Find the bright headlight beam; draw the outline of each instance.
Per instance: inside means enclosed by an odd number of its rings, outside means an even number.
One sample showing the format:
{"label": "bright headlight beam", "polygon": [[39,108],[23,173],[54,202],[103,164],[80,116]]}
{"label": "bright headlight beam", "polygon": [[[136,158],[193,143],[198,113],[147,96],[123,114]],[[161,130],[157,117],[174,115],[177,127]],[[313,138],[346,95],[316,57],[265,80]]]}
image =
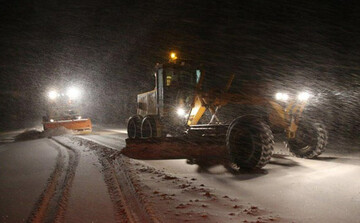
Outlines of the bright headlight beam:
{"label": "bright headlight beam", "polygon": [[70,87],[67,91],[67,96],[71,99],[76,99],[80,97],[80,90],[78,88],[74,87]]}
{"label": "bright headlight beam", "polygon": [[185,110],[182,108],[178,108],[177,110],[177,114],[182,117],[186,116],[185,115]]}
{"label": "bright headlight beam", "polygon": [[49,92],[48,95],[49,99],[53,100],[57,98],[58,97],[58,93],[55,91],[53,90]]}
{"label": "bright headlight beam", "polygon": [[279,93],[281,92],[277,93],[276,94],[275,96],[276,100],[284,101],[287,101],[289,97],[288,94],[284,93]]}
{"label": "bright headlight beam", "polygon": [[311,96],[308,92],[302,92],[298,94],[298,100],[303,101],[307,101]]}

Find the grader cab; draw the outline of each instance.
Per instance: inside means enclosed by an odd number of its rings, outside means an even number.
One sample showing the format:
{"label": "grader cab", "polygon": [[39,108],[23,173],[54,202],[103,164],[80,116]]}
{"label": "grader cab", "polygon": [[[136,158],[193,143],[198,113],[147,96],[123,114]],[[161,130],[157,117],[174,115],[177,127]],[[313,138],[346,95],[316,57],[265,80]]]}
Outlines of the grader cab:
{"label": "grader cab", "polygon": [[[229,90],[234,79],[233,75],[228,78],[225,85],[222,89],[216,88],[205,90],[203,85],[205,74],[201,67],[195,66],[188,61],[179,60],[173,55],[169,62],[161,65],[157,65],[155,69],[155,88],[151,91],[137,95],[137,114],[131,117],[128,122],[128,132],[127,147],[148,147],[164,146],[168,147],[197,146],[216,144],[223,148],[226,157],[240,168],[261,168],[269,162],[273,152],[274,140],[273,131],[285,134],[287,148],[296,156],[306,158],[315,158],[323,152],[327,143],[327,133],[323,125],[302,115],[310,96],[307,92],[300,93],[294,98],[285,93],[277,93],[270,98],[256,93],[256,85],[252,85],[246,93],[231,93]],[[231,123],[223,122],[219,116],[221,109],[231,104],[235,104],[245,108]],[[204,122],[204,114],[210,114],[210,118]],[[261,108],[261,115],[252,108]]]}

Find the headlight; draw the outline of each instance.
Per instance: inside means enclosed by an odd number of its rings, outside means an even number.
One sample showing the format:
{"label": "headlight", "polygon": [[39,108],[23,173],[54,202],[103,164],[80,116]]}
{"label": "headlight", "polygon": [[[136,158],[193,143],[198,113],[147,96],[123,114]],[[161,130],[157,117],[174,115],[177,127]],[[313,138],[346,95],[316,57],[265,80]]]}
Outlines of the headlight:
{"label": "headlight", "polygon": [[287,93],[282,93],[278,92],[280,93],[276,93],[275,97],[277,101],[278,100],[282,101],[286,101],[290,98],[289,97]]}
{"label": "headlight", "polygon": [[306,101],[312,96],[307,92],[302,92],[300,93],[299,93],[297,97],[299,101]]}
{"label": "headlight", "polygon": [[54,91],[50,91],[48,94],[49,99],[54,100],[58,97],[58,93],[57,92],[53,90]]}
{"label": "headlight", "polygon": [[68,89],[67,92],[67,96],[71,99],[76,99],[80,97],[80,90],[78,88],[72,87]]}
{"label": "headlight", "polygon": [[178,108],[177,111],[177,115],[181,117],[185,117],[185,113],[186,113],[184,109],[182,108]]}

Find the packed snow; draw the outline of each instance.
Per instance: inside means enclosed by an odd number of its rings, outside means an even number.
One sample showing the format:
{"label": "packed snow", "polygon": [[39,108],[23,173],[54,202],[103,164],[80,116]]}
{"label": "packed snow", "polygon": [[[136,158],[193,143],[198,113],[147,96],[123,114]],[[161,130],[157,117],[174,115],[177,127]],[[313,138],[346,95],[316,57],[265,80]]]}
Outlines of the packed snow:
{"label": "packed snow", "polygon": [[[122,222],[126,220],[131,207],[142,205],[145,212],[132,219],[142,219],[147,216],[151,219],[156,219],[161,222],[185,222],[308,222],[355,222],[359,219],[360,199],[359,183],[360,159],[355,149],[356,145],[349,146],[346,153],[342,153],[332,147],[317,160],[308,160],[277,154],[264,169],[256,171],[233,170],[217,159],[208,159],[209,162],[190,164],[184,159],[168,159],[146,160],[131,159],[120,154],[125,145],[126,134],[121,130],[111,129],[98,131],[90,135],[70,135],[67,130],[59,130],[47,133],[51,138],[44,137],[32,140],[4,144],[0,147],[0,181],[5,183],[0,184],[0,213],[1,221],[6,222],[22,221],[37,218],[43,213],[43,207],[47,207],[57,213],[47,218],[63,219],[67,222],[90,221]],[[127,196],[121,195],[123,189],[133,196],[137,202],[123,202]],[[51,189],[53,184],[59,185],[55,191]],[[33,139],[37,137],[27,137]]]}

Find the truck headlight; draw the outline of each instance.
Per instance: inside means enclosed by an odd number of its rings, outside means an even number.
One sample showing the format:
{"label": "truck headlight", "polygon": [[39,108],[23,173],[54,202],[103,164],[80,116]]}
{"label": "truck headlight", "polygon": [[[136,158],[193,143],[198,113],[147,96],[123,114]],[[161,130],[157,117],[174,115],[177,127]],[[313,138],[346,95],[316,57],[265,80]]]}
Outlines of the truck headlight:
{"label": "truck headlight", "polygon": [[49,99],[54,100],[59,96],[57,92],[53,90],[51,91],[49,91],[48,95]]}
{"label": "truck headlight", "polygon": [[312,95],[307,92],[302,92],[300,93],[299,93],[297,97],[299,101],[307,101],[311,96]]}
{"label": "truck headlight", "polygon": [[287,101],[289,99],[289,95],[287,93],[283,93],[279,92],[278,93],[277,92],[275,96],[276,100],[284,101]]}
{"label": "truck headlight", "polygon": [[79,89],[74,87],[70,87],[67,91],[67,96],[71,99],[76,99],[80,97],[80,91]]}

